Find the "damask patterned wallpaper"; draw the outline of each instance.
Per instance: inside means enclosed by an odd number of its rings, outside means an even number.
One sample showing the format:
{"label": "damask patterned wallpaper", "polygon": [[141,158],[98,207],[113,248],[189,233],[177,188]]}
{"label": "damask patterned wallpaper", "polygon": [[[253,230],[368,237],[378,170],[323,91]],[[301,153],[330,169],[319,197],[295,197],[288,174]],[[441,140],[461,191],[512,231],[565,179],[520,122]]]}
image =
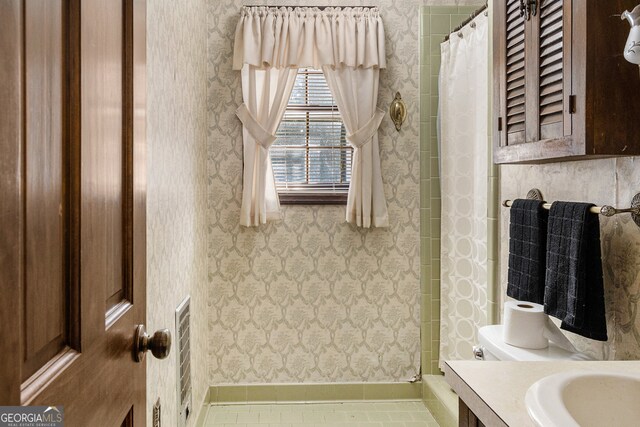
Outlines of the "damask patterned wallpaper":
{"label": "damask patterned wallpaper", "polygon": [[402,381],[418,373],[420,361],[419,130],[419,0],[350,1],[346,0],[302,1],[277,1],[277,5],[379,5],[386,29],[388,69],[381,72],[379,106],[386,110],[396,91],[401,91],[410,115],[399,134],[387,116],[379,129],[384,187],[389,208],[391,227],[386,229],[359,230],[345,223],[344,207],[283,207],[284,220],[254,230],[238,226],[242,186],[242,149],[241,126],[234,113],[241,100],[240,74],[231,70],[234,34],[241,4],[268,4],[264,1],[209,0],[208,21],[207,137],[208,195],[209,342],[208,347],[209,379],[211,384],[240,383],[363,382]]}
{"label": "damask patterned wallpaper", "polygon": [[[604,343],[588,340],[570,333],[566,333],[579,349],[601,359],[640,359],[640,316],[636,315],[640,307],[640,230],[626,213],[610,218],[601,217],[601,234],[609,342]],[[640,157],[560,163],[544,165],[513,165],[501,167],[501,197],[507,199],[525,196],[529,188],[539,188],[547,201],[566,200],[590,202],[599,205],[606,204],[618,207],[629,207],[633,196],[640,191]],[[508,210],[503,208],[501,220],[501,265],[503,290],[502,294],[504,299],[508,258]]]}
{"label": "damask patterned wallpaper", "polygon": [[193,411],[189,425],[193,425],[208,385],[206,361],[207,329],[206,314],[207,283],[206,258],[206,36],[206,0],[188,1],[154,0],[147,2],[147,159],[148,177],[147,226],[147,331],[154,331],[161,328],[169,328],[174,336],[174,346],[168,358],[163,361],[147,356],[147,420],[150,427],[152,406],[159,396],[162,406],[162,426],[177,426],[177,403],[175,329],[175,309],[187,295],[191,294],[191,340],[193,395]]}

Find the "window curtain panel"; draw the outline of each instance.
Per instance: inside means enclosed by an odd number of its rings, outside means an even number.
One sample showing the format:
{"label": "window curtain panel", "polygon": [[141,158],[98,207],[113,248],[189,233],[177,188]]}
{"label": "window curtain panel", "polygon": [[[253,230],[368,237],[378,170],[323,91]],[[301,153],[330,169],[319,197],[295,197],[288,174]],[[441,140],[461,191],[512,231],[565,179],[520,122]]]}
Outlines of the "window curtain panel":
{"label": "window curtain panel", "polygon": [[267,222],[280,219],[280,206],[273,174],[269,149],[276,139],[275,134],[284,114],[296,79],[297,68],[273,68],[260,69],[246,64],[242,69],[242,81],[243,103],[236,112],[243,125],[243,150],[244,156],[243,185],[240,224],[244,226],[258,226]]}
{"label": "window curtain panel", "polygon": [[383,189],[377,131],[385,113],[376,107],[378,94],[379,70],[386,67],[384,30],[377,8],[308,8],[244,7],[236,30],[233,68],[242,72],[243,105],[238,108],[237,114],[243,125],[244,165],[243,192],[240,224],[246,226],[256,226],[280,218],[279,204],[269,152],[292,90],[298,68],[323,69],[332,93],[336,100],[348,134],[347,140],[354,148],[352,167],[352,179],[349,190],[346,220],[360,227],[388,227],[388,214]]}
{"label": "window curtain panel", "polygon": [[386,111],[376,108],[377,102],[379,78],[379,69],[346,67],[334,68],[324,65],[323,70],[342,117],[347,133],[347,142],[354,147],[351,177],[346,212],[346,221],[364,228],[389,226],[387,206],[384,194],[377,132]]}
{"label": "window curtain panel", "polygon": [[439,119],[440,125],[441,188],[441,291],[440,366],[445,360],[473,359],[472,347],[477,341],[478,328],[487,324],[487,247],[488,231],[487,215],[489,155],[488,121],[489,117],[488,70],[488,18],[482,14],[475,19],[475,29],[469,24],[461,30],[462,38],[454,33],[447,42],[441,44],[440,97]]}

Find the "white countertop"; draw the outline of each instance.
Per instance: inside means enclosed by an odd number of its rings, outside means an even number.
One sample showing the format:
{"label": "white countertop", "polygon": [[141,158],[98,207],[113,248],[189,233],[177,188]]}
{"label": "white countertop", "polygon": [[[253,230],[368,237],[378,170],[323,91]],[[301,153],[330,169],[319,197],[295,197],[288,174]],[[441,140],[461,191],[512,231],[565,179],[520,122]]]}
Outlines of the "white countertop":
{"label": "white countertop", "polygon": [[521,362],[499,361],[448,361],[444,368],[446,380],[452,388],[474,413],[487,427],[500,426],[527,427],[534,426],[527,412],[525,404],[525,393],[532,384],[546,376],[561,372],[582,370],[634,373],[640,374],[640,361],[578,361],[556,362]]}

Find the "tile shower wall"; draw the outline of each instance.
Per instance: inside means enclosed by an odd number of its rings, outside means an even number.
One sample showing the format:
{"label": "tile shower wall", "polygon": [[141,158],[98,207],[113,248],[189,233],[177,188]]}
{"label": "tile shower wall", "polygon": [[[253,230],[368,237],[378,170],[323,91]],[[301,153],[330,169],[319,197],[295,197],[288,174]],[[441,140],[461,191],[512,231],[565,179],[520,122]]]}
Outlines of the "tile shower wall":
{"label": "tile shower wall", "polygon": [[[566,333],[579,349],[601,359],[640,359],[640,318],[637,314],[640,307],[640,230],[631,219],[629,214],[607,218],[601,217],[601,234],[609,342],[603,343],[584,339],[570,333]],[[565,200],[584,201],[600,205],[607,204],[618,207],[628,207],[634,195],[640,191],[640,157],[559,163],[544,165],[517,165],[501,166],[501,197],[507,199],[525,196],[529,188],[539,188],[547,201]],[[506,284],[508,260],[508,233],[509,214],[507,209],[502,209],[501,220],[501,248],[502,298],[506,293]]]}
{"label": "tile shower wall", "polygon": [[432,0],[433,6],[422,6],[421,11],[421,53],[420,58],[421,90],[420,113],[421,201],[421,294],[423,311],[421,320],[422,346],[422,374],[440,374],[438,366],[439,350],[440,318],[440,189],[437,131],[438,97],[438,79],[440,67],[440,45],[446,36],[465,19],[479,7],[480,2],[464,2],[465,6],[443,1],[438,5]]}
{"label": "tile shower wall", "polygon": [[242,187],[242,149],[241,126],[234,113],[241,100],[240,75],[231,69],[234,34],[241,4],[267,4],[263,1],[209,0],[208,21],[208,154],[208,197],[209,343],[208,347],[209,377],[210,384],[241,383],[361,382],[403,381],[418,373],[420,358],[419,158],[419,0],[348,1],[342,0],[270,2],[279,5],[379,5],[386,28],[388,68],[381,73],[379,106],[386,110],[396,91],[401,91],[410,115],[399,134],[387,116],[379,129],[384,188],[389,208],[391,227],[387,229],[360,230],[344,223],[344,207],[321,206],[283,207],[283,221],[255,229],[240,227],[238,222]]}
{"label": "tile shower wall", "polygon": [[[193,425],[208,385],[206,374],[206,301],[207,295],[206,256],[206,0],[186,1],[154,0],[147,3],[147,144],[148,190],[147,213],[147,330],[153,331],[160,328],[169,328],[175,336],[174,310],[187,294],[191,294],[191,333],[193,396],[193,411],[189,425]],[[147,356],[147,422],[150,427],[152,406],[159,396],[162,406],[162,425],[177,426],[176,350],[174,346],[168,359],[162,360]]]}

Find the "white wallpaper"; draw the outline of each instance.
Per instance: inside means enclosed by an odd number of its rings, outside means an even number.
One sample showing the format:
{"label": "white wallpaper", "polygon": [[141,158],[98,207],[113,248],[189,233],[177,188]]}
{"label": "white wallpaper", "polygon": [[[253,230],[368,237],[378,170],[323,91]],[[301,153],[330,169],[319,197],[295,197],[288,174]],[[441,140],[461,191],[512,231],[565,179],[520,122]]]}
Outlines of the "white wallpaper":
{"label": "white wallpaper", "polygon": [[420,361],[419,203],[419,8],[422,0],[336,1],[277,1],[276,5],[379,5],[386,29],[388,69],[381,72],[379,106],[386,110],[396,91],[401,91],[410,114],[400,134],[387,116],[381,125],[380,140],[384,188],[389,208],[391,227],[387,229],[359,230],[345,223],[344,207],[283,207],[284,220],[254,230],[238,226],[242,186],[242,149],[241,126],[234,113],[241,100],[240,75],[231,69],[234,31],[242,4],[269,4],[264,1],[209,0],[207,105],[208,117],[208,199],[209,343],[208,347],[209,379],[211,384],[234,383],[268,383],[402,381],[417,373]]}
{"label": "white wallpaper", "polygon": [[206,0],[154,0],[147,2],[147,144],[148,190],[147,211],[147,330],[152,332],[160,328],[169,328],[174,336],[174,346],[168,359],[162,360],[147,356],[147,424],[151,426],[151,407],[160,396],[162,407],[162,426],[177,426],[177,406],[175,320],[175,309],[185,296],[191,295],[191,316],[193,403],[190,425],[193,425],[208,385],[206,370],[206,301],[207,295],[206,256]]}
{"label": "white wallpaper", "polygon": [[[187,293],[192,295],[194,409],[198,408],[208,384],[234,383],[401,381],[415,374],[419,365],[420,292],[419,287],[419,4],[466,4],[464,0],[326,0],[322,2],[283,0],[276,4],[332,5],[380,5],[387,33],[388,69],[381,74],[380,107],[386,110],[396,90],[402,93],[410,114],[400,134],[386,116],[380,131],[382,166],[392,228],[362,231],[344,223],[344,207],[283,207],[284,221],[257,229],[240,228],[238,221],[241,194],[242,156],[241,126],[233,113],[241,100],[239,74],[231,70],[233,36],[241,4],[270,4],[262,0],[214,0],[182,1],[156,0],[148,3],[148,330],[174,326],[174,309]],[[603,247],[610,343],[594,344],[572,336],[579,347],[603,359],[640,359],[640,320],[635,316],[640,295],[640,231],[626,215],[603,221]],[[639,158],[526,166],[501,166],[501,198],[524,196],[530,187],[539,187],[548,200],[580,200],[625,207],[637,190],[634,184],[640,182]],[[148,414],[158,395],[162,399],[164,425],[173,425],[176,418],[175,352],[166,360],[147,359]],[[506,245],[501,245],[502,283],[506,283]],[[506,242],[508,211],[502,210],[502,242]]]}
{"label": "white wallpaper", "polygon": [[[566,333],[579,349],[601,359],[640,359],[640,317],[636,315],[640,305],[640,230],[627,213],[610,218],[601,217],[601,234],[605,283],[605,293],[609,341],[605,343],[588,340],[570,333]],[[524,197],[530,188],[539,188],[547,201],[561,200],[590,202],[598,205],[607,204],[616,207],[629,207],[633,196],[640,191],[640,157],[558,163],[545,165],[513,165],[501,167],[501,198],[506,199]],[[508,209],[503,209],[501,219],[501,268],[504,299],[508,259]]]}
{"label": "white wallpaper", "polygon": [[483,0],[423,0],[422,3],[426,6],[480,6]]}

